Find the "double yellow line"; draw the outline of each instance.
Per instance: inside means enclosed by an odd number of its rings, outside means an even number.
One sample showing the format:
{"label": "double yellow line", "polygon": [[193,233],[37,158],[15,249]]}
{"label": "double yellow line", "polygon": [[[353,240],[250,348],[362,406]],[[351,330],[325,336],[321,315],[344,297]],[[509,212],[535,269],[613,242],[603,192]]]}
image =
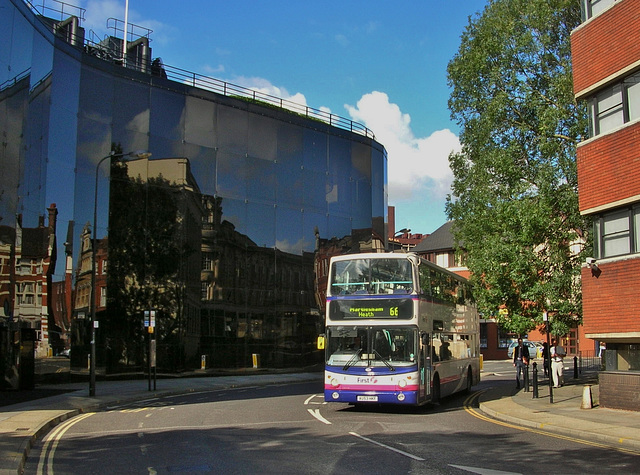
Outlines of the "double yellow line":
{"label": "double yellow line", "polygon": [[68,420],[63,423],[56,426],[43,440],[43,447],[40,456],[38,466],[37,473],[41,475],[53,475],[53,463],[55,452],[60,441],[65,433],[74,425],[96,413],[86,413]]}
{"label": "double yellow line", "polygon": [[464,410],[471,415],[484,421],[522,431],[524,431],[564,440],[570,441],[581,444],[600,448],[613,449],[627,454],[638,455],[638,452],[633,450],[586,440],[550,432],[539,429],[516,425],[506,422],[491,418],[478,411],[473,407],[476,403],[480,396],[485,390],[472,393],[464,402]]}

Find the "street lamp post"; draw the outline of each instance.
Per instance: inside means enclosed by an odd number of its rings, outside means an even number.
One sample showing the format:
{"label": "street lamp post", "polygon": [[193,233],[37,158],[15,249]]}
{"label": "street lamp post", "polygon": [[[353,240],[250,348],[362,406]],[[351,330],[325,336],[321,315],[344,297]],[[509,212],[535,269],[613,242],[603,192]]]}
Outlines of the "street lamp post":
{"label": "street lamp post", "polygon": [[548,371],[549,401],[551,403],[553,403],[553,384],[552,379],[553,377],[551,363],[551,357],[550,334],[551,329],[549,317],[547,310],[543,314],[543,320],[546,326],[547,350],[545,357],[549,362],[543,362],[548,364]]}
{"label": "street lamp post", "polygon": [[91,286],[91,328],[90,357],[89,368],[90,374],[89,397],[95,396],[96,370],[96,328],[97,324],[96,317],[96,270],[97,248],[97,208],[99,167],[106,159],[121,159],[125,157],[146,158],[151,154],[145,152],[116,153],[112,151],[108,155],[104,157],[97,163],[95,174],[94,203],[92,246]]}

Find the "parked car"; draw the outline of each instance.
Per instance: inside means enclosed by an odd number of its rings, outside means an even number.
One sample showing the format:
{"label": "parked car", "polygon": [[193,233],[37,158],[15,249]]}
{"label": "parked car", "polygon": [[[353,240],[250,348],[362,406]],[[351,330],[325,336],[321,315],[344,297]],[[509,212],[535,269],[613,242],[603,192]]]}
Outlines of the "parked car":
{"label": "parked car", "polygon": [[[529,351],[529,355],[531,359],[536,358],[540,358],[542,350],[542,344],[537,342],[532,342],[528,340],[523,340],[523,344],[527,347]],[[513,354],[514,348],[518,345],[517,341],[512,341],[508,348],[508,358],[513,358]]]}
{"label": "parked car", "polygon": [[58,355],[65,357],[70,358],[70,349],[65,349]]}

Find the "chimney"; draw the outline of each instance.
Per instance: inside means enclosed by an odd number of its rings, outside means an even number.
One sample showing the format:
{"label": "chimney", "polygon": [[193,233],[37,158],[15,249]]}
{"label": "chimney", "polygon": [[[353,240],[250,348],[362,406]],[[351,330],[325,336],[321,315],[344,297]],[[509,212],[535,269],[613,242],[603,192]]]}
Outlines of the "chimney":
{"label": "chimney", "polygon": [[56,230],[57,221],[57,217],[58,211],[55,203],[52,203],[48,209],[48,213],[49,213],[48,217],[49,229],[49,234],[55,234]]}

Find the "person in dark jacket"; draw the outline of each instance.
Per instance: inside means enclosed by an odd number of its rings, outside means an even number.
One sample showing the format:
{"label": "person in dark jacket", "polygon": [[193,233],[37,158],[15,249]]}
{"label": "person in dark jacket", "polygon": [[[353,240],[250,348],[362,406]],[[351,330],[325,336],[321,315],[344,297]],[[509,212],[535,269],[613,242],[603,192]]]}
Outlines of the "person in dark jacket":
{"label": "person in dark jacket", "polygon": [[520,377],[522,373],[526,370],[530,357],[528,347],[523,344],[522,338],[518,338],[518,345],[514,348],[513,355],[513,363],[516,368],[516,388],[519,389],[520,387]]}
{"label": "person in dark jacket", "polygon": [[550,362],[550,357],[549,346],[546,341],[543,344],[543,348],[541,354],[543,361],[544,376],[547,377],[549,376]]}

